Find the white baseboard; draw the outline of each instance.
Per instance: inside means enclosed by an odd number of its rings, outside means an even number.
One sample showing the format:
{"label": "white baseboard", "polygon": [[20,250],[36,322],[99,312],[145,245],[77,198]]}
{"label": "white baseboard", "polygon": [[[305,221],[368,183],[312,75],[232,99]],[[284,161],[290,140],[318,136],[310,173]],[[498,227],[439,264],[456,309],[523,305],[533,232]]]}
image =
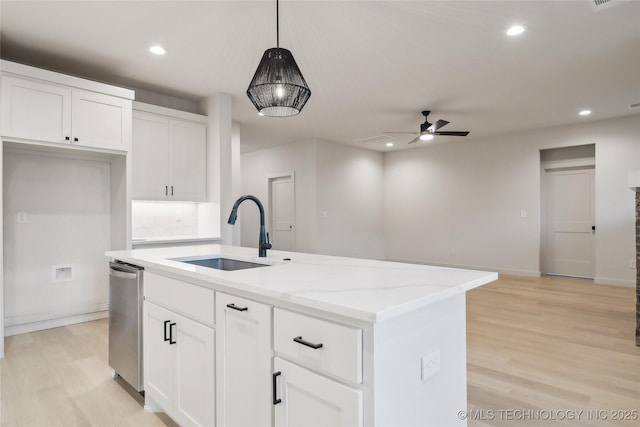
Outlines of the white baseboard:
{"label": "white baseboard", "polygon": [[10,324],[5,324],[4,332],[5,336],[10,336],[65,326],[78,323],[101,319],[109,317],[108,304],[101,304],[90,311],[74,314],[64,315],[53,318],[48,318],[41,320],[35,320],[26,322]]}
{"label": "white baseboard", "polygon": [[617,286],[632,287],[636,287],[636,282],[633,280],[627,280],[615,279],[599,277],[595,277],[594,279],[594,283],[596,284],[607,285]]}

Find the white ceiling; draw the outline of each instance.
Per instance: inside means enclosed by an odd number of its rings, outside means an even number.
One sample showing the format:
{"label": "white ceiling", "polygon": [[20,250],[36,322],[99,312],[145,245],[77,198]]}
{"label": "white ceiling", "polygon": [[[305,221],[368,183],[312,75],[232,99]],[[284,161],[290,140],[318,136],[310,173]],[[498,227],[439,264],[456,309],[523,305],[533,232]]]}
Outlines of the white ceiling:
{"label": "white ceiling", "polygon": [[[13,1],[1,0],[0,7],[1,57],[89,78],[195,100],[223,91],[233,97],[233,120],[241,124],[242,151],[284,143],[317,138],[384,151],[391,150],[380,143],[365,144],[355,141],[380,135],[386,131],[418,131],[424,109],[432,110],[431,121],[445,119],[451,122],[444,130],[470,130],[468,138],[437,137],[440,141],[472,143],[474,139],[509,132],[604,119],[640,113],[640,108],[630,109],[629,104],[640,102],[640,1],[620,2],[617,6],[595,13],[590,0],[544,1],[280,1],[280,45],[291,50],[313,93],[301,115],[287,118],[260,117],[244,94],[265,48],[275,47],[275,1]],[[524,25],[528,31],[516,38],[505,37],[504,31],[515,22]],[[397,136],[393,150],[417,147],[421,144],[406,145],[413,135]],[[163,58],[148,54],[148,46],[158,43],[170,50]],[[578,117],[578,111],[587,108],[594,111],[590,117]]]}

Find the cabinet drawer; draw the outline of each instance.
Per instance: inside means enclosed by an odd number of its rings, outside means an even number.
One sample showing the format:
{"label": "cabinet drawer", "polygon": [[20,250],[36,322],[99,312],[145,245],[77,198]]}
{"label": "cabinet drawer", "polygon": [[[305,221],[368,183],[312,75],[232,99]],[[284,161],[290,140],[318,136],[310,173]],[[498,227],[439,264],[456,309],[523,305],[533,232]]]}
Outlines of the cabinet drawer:
{"label": "cabinet drawer", "polygon": [[215,314],[214,303],[214,290],[170,278],[145,271],[144,276],[144,293],[145,299],[170,309],[176,312],[209,325],[214,325]]}
{"label": "cabinet drawer", "polygon": [[275,308],[274,313],[274,351],[311,368],[334,375],[354,383],[362,383],[362,330]]}

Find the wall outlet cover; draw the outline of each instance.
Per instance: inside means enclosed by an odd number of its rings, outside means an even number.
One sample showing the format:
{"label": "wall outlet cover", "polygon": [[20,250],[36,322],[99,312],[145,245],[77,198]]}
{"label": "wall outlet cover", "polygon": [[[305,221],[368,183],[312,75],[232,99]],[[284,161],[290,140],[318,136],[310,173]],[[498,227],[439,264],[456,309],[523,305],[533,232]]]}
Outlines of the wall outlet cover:
{"label": "wall outlet cover", "polygon": [[435,374],[440,370],[440,349],[437,349],[432,352],[426,355],[421,357],[421,380],[424,381],[431,377]]}

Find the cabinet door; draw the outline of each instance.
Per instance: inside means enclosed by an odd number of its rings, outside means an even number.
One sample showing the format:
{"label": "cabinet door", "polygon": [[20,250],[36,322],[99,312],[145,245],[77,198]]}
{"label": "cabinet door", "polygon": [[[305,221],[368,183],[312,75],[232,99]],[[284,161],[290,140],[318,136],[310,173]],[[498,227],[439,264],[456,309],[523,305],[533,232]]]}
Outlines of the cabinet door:
{"label": "cabinet door", "polygon": [[[170,412],[174,392],[173,385],[174,370],[173,365],[173,345],[169,345],[169,340],[165,341],[165,337],[169,337],[170,330],[170,323],[176,322],[174,314],[167,310],[148,302],[144,302],[144,376],[145,394],[166,411]],[[172,330],[175,337],[175,324]],[[170,322],[165,325],[166,320]]]}
{"label": "cabinet door", "polygon": [[169,178],[168,174],[169,166],[169,135],[168,118],[154,114],[134,111],[133,116],[132,171],[132,198],[142,200],[166,200],[168,195]]}
{"label": "cabinet door", "polygon": [[71,135],[71,90],[65,87],[2,75],[2,135],[7,136],[56,143],[69,143]]}
{"label": "cabinet door", "polygon": [[276,357],[274,361],[274,370],[281,373],[276,378],[276,397],[282,400],[275,407],[275,427],[322,427],[326,426],[343,427],[361,427],[363,423],[362,396],[362,391],[351,388]]}
{"label": "cabinet door", "polygon": [[78,89],[74,89],[72,93],[72,144],[101,148],[128,151],[131,143],[131,127],[132,101],[112,96]]}
{"label": "cabinet door", "polygon": [[171,144],[170,192],[172,200],[193,201],[206,201],[206,185],[207,133],[205,124],[175,119],[169,119],[169,132]]}
{"label": "cabinet door", "polygon": [[213,329],[178,315],[175,359],[176,367],[175,372],[176,389],[174,413],[173,417],[176,422],[182,426],[215,426],[215,387],[214,366],[215,362],[214,343],[215,337]]}
{"label": "cabinet door", "polygon": [[217,355],[216,360],[217,377],[216,381],[218,408],[217,425],[229,427],[252,426],[270,426],[272,417],[271,362],[272,357],[271,344],[271,306],[217,292],[216,297]]}

